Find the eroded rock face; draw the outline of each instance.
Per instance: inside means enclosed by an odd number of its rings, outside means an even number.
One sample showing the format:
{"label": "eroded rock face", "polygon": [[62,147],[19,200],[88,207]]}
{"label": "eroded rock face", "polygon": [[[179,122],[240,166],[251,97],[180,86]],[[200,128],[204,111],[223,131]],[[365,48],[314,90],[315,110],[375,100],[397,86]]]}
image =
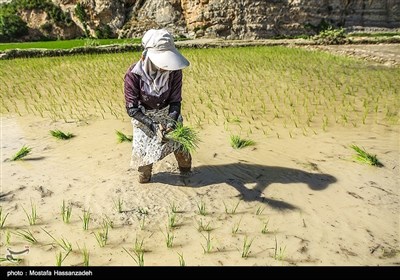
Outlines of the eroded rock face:
{"label": "eroded rock face", "polygon": [[49,15],[45,12],[41,10],[25,10],[20,12],[20,17],[26,22],[29,29],[29,33],[26,37],[27,40],[34,38],[46,37],[55,39],[59,38],[66,39],[71,39],[79,37],[83,35],[82,30],[73,22],[69,24],[64,24],[50,23],[50,19]]}
{"label": "eroded rock face", "polygon": [[[83,33],[84,26],[77,16],[75,10],[78,3],[83,7],[87,15],[86,24],[89,33],[94,37],[96,28],[108,26],[114,35],[121,37],[139,37],[150,28],[165,28],[177,35],[181,34],[187,37],[220,37],[230,39],[248,39],[267,38],[275,36],[289,36],[305,34],[312,34],[324,23],[345,27],[350,30],[379,30],[400,28],[400,0],[53,0],[53,2],[70,14],[72,19],[82,30],[76,31],[79,36]],[[27,21],[39,19],[32,17],[25,17]],[[29,21],[27,25],[32,25]]]}

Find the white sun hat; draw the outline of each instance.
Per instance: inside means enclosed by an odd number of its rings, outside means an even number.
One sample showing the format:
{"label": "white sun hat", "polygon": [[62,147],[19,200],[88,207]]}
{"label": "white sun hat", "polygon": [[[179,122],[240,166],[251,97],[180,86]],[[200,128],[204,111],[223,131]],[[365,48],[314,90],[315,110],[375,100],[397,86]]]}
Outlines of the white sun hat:
{"label": "white sun hat", "polygon": [[142,39],[142,44],[145,49],[147,56],[149,57],[153,64],[162,69],[171,71],[175,70],[179,70],[188,67],[191,63],[176,49],[172,35],[167,31],[163,29],[149,29],[144,35]]}

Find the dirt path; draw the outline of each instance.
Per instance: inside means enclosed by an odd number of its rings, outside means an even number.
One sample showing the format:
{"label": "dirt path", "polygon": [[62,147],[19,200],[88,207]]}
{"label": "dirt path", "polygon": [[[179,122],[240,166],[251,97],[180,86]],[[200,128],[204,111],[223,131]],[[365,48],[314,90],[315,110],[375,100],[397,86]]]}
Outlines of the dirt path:
{"label": "dirt path", "polygon": [[310,45],[309,40],[299,39],[261,40],[233,40],[211,39],[193,39],[195,40],[182,41],[175,43],[179,46],[202,48],[220,46],[241,46],[264,45],[272,46],[277,45],[297,46],[326,51],[338,54],[361,58],[367,60],[374,61],[391,67],[400,65],[400,44],[393,43],[391,44],[360,44],[338,45]]}
{"label": "dirt path", "polygon": [[400,44],[375,44],[373,45],[339,45],[317,46],[312,46],[312,48],[323,50],[331,52],[338,54],[345,55],[362,58],[368,60],[374,61],[388,66],[400,66]]}

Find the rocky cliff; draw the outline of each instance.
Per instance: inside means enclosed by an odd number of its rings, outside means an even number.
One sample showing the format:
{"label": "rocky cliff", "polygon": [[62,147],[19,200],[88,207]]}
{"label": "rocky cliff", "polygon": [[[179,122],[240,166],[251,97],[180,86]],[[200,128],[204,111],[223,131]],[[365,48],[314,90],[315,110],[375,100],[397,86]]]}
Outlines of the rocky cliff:
{"label": "rocky cliff", "polygon": [[[165,28],[171,31],[176,35],[182,35],[188,37],[220,37],[230,39],[248,39],[267,38],[281,36],[291,36],[315,33],[318,29],[328,25],[341,26],[349,30],[375,30],[396,29],[400,28],[400,0],[112,0],[52,0],[55,4],[60,6],[63,11],[70,14],[73,21],[80,30],[68,30],[68,37],[74,37],[74,31],[76,36],[80,36],[85,32],[94,36],[102,35],[121,37],[141,37],[144,31],[150,28]],[[80,5],[84,13],[84,18],[77,14],[76,5]],[[21,11],[24,20],[30,21],[26,14],[32,11]]]}

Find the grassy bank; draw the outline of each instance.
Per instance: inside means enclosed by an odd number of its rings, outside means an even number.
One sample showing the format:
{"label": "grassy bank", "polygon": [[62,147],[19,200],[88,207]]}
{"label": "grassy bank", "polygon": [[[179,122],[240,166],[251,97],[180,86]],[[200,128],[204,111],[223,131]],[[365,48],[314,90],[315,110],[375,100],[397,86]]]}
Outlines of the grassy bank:
{"label": "grassy bank", "polygon": [[0,43],[0,51],[15,49],[39,49],[37,48],[44,49],[70,49],[76,47],[80,47],[94,45],[100,45],[123,44],[127,43],[131,44],[136,43],[140,43],[140,39],[77,39],[73,40],[69,40],[47,41],[33,42],[11,43]]}

